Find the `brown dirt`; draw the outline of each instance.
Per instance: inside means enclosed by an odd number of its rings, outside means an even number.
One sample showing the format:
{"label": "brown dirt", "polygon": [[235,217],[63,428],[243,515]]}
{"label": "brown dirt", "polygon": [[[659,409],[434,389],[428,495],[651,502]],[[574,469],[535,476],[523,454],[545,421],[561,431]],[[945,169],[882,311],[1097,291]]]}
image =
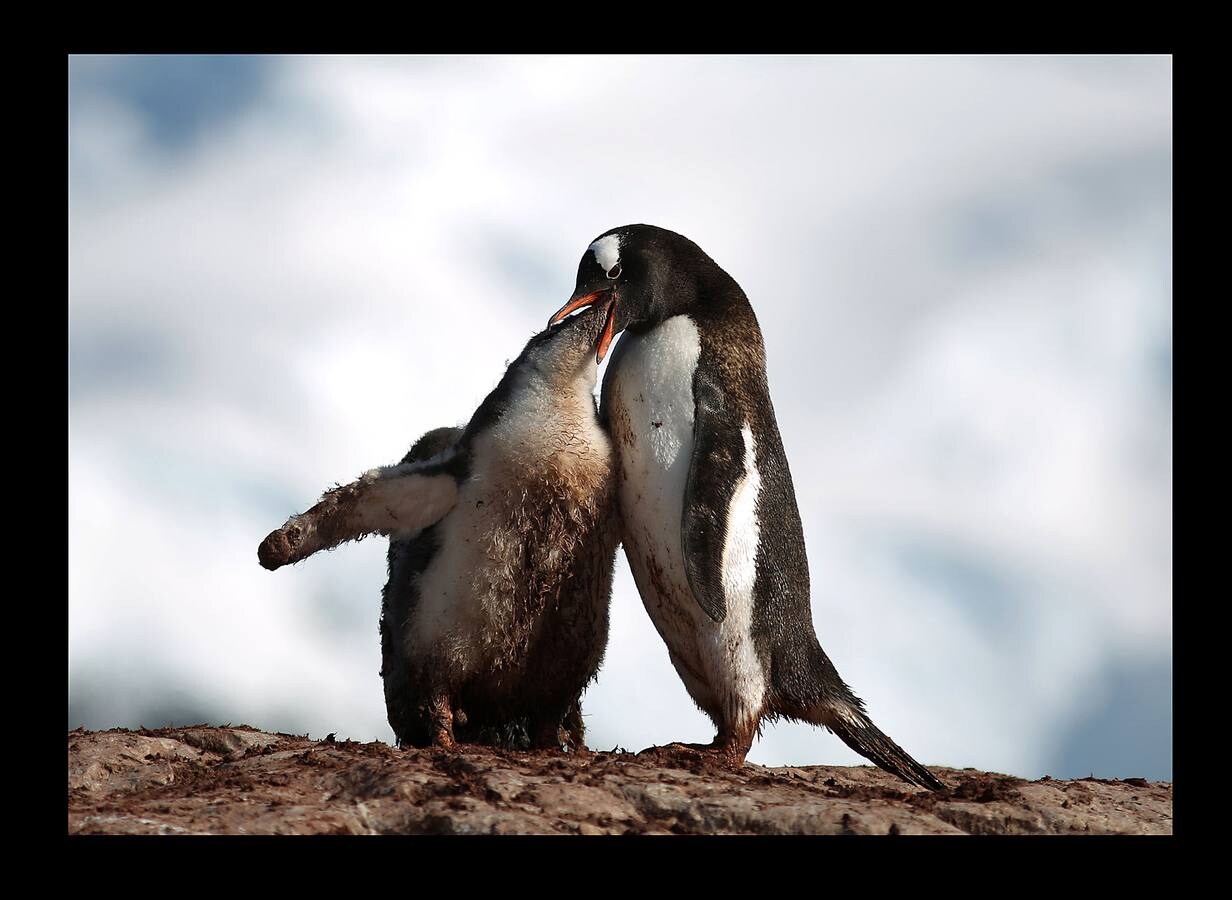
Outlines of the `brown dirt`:
{"label": "brown dirt", "polygon": [[711,764],[700,755],[659,751],[651,753],[597,752],[567,755],[555,751],[513,752],[468,745],[458,751],[397,749],[387,745],[264,733],[247,726],[68,732],[68,831],[73,834],[294,833],[378,834],[383,833],[683,834],[728,833],[797,834],[1045,834],[1172,833],[1172,784],[1128,780],[1033,781],[971,770],[932,769],[951,788],[944,794],[916,789],[873,767],[745,767],[735,771]]}

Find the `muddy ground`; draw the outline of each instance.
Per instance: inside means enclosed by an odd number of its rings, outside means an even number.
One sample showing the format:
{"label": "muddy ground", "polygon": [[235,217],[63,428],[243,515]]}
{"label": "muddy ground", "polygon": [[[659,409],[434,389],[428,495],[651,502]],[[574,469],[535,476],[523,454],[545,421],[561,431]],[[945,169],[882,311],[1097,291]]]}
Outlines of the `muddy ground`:
{"label": "muddy ground", "polygon": [[442,834],[1171,834],[1173,785],[1136,780],[1026,780],[967,769],[932,768],[951,789],[943,795],[912,787],[875,768],[823,766],[772,768],[748,765],[738,773],[715,767],[694,755],[662,748],[649,753],[595,752],[584,755],[506,752],[471,746],[458,753],[429,750],[400,750],[381,743],[340,742],[261,732],[248,727],[195,727],[68,733],[68,832],[75,834]]}

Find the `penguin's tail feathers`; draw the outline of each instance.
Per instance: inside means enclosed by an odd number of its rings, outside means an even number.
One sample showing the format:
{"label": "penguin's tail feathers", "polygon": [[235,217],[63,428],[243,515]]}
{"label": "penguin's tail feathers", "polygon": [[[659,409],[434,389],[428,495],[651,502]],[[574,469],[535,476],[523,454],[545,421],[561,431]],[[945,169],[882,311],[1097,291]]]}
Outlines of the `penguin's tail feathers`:
{"label": "penguin's tail feathers", "polygon": [[831,706],[821,715],[821,723],[839,737],[846,745],[884,770],[909,783],[935,791],[946,790],[946,785],[931,772],[912,757],[877,727],[858,705],[841,702]]}
{"label": "penguin's tail feathers", "polygon": [[292,517],[280,528],[269,534],[260,545],[258,555],[261,565],[270,570],[301,560],[319,551],[373,534],[416,533],[439,521],[456,505],[458,494],[458,482],[455,476],[436,467],[415,463],[373,469],[355,482],[329,490],[317,504],[306,512]]}

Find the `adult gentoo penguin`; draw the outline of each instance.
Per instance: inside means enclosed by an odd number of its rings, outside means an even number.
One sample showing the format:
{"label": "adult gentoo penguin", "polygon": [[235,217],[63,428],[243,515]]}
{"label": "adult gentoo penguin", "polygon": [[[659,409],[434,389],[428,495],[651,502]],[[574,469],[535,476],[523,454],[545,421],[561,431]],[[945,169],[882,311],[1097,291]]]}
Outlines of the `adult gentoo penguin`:
{"label": "adult gentoo penguin", "polygon": [[629,225],[606,232],[589,245],[580,262],[574,295],[549,321],[554,324],[579,309],[599,305],[607,311],[597,350],[601,359],[616,334],[624,331],[603,382],[601,410],[618,455],[618,491],[626,554],[644,603],[690,696],[717,726],[717,737],[704,749],[735,765],[742,763],[763,721],[786,717],[825,726],[861,755],[912,784],[940,790],[941,782],[875,726],[818,643],[812,622],[805,542],[789,469],[769,395],[762,335],[748,299],[738,283],[694,243],[678,233],[647,225]]}
{"label": "adult gentoo penguin", "polygon": [[[318,504],[265,537],[257,554],[262,565],[271,570],[370,533],[392,534],[404,546],[391,548],[391,585],[386,592],[386,639],[402,644],[383,653],[384,661],[406,669],[384,673],[392,724],[401,744],[451,746],[484,729],[502,730],[525,720],[531,747],[584,746],[577,701],[598,670],[606,646],[611,582],[619,532],[611,443],[598,421],[593,392],[598,370],[593,350],[607,311],[598,307],[577,320],[556,325],[533,337],[459,435],[431,433],[424,438],[445,448],[428,459],[372,470],[356,481],[327,492]],[[408,551],[414,558],[395,559],[395,550]],[[432,448],[413,447],[411,458]]]}

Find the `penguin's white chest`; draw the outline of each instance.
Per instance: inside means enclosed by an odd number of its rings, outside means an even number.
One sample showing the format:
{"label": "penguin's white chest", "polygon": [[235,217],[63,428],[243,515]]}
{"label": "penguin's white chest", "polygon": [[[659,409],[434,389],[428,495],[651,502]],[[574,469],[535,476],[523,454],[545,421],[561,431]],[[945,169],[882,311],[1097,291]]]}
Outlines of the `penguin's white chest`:
{"label": "penguin's white chest", "polygon": [[746,721],[760,713],[765,693],[765,678],[751,639],[754,569],[758,537],[755,503],[760,479],[752,462],[751,434],[746,427],[746,472],[741,473],[727,520],[727,537],[722,563],[728,615],[716,624],[698,604],[688,583],[683,556],[682,518],[693,447],[694,413],[693,379],[700,355],[698,328],[689,316],[671,317],[646,335],[625,334],[629,345],[621,351],[609,396],[609,422],[621,473],[619,494],[626,555],[648,613],[669,648],[671,659],[693,699],[707,712],[728,722]]}
{"label": "penguin's white chest", "polygon": [[619,499],[625,527],[625,547],[647,609],[671,649],[691,656],[692,632],[696,630],[691,609],[692,598],[683,563],[681,528],[684,498],[693,445],[694,407],[692,381],[700,350],[697,328],[688,316],[676,316],[646,335],[625,335],[630,344],[621,354],[608,417],[621,468]]}

